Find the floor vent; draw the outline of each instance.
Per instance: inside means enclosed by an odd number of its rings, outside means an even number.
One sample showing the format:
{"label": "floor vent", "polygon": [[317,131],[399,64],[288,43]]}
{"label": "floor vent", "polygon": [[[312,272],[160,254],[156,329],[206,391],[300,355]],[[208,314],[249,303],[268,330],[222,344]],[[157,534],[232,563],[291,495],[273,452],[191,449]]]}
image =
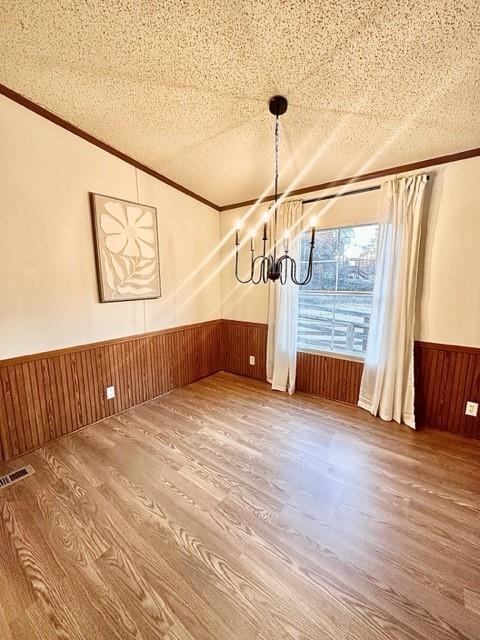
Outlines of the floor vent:
{"label": "floor vent", "polygon": [[28,476],[34,474],[34,469],[29,464],[8,474],[0,477],[0,489],[7,487],[14,483],[19,481]]}

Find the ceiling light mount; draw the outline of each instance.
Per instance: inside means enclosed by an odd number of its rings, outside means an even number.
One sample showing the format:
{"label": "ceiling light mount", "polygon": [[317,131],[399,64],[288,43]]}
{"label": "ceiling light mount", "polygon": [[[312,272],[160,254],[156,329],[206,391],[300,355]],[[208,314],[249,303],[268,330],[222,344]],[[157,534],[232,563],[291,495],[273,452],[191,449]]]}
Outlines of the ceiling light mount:
{"label": "ceiling light mount", "polygon": [[279,95],[276,95],[269,99],[269,110],[272,115],[277,116],[281,116],[287,111],[288,103],[287,99],[283,96]]}

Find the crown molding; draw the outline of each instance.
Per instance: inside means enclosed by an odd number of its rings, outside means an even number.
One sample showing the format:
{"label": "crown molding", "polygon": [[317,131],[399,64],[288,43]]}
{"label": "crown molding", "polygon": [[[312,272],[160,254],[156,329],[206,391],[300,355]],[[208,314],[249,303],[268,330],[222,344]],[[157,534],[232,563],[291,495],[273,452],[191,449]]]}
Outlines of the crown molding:
{"label": "crown molding", "polygon": [[[0,83],[0,94],[6,97],[88,142],[133,166],[184,194],[220,212],[270,201],[274,199],[273,194],[259,198],[223,205],[219,205],[192,191],[99,139],[19,93]],[[300,188],[280,194],[278,196],[294,196],[351,184],[396,174],[449,163],[478,156],[480,156],[480,147],[397,166]]]}
{"label": "crown molding", "polygon": [[0,83],[0,94],[15,102],[75,135],[105,151],[153,177],[182,193],[218,211],[220,210],[219,206],[198,194],[179,184],[167,177],[94,136],[17,92]]}
{"label": "crown molding", "polygon": [[[436,157],[379,170],[346,178],[331,181],[300,188],[279,194],[278,197],[285,196],[293,196],[356,183],[364,181],[383,177],[399,173],[404,173],[420,169],[449,163],[478,156],[480,156],[480,148],[474,148],[469,150]],[[274,200],[274,194],[259,198],[225,205],[221,205],[217,208],[220,212],[270,201]]]}

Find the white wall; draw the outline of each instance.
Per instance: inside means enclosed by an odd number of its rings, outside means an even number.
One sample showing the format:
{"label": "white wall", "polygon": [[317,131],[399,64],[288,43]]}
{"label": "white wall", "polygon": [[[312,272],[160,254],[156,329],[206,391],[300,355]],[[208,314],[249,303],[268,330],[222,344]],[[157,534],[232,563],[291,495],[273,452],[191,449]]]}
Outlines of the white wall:
{"label": "white wall", "polygon": [[420,281],[421,302],[418,317],[418,335],[420,340],[449,344],[480,347],[480,156],[436,168],[428,211],[424,240],[423,272]]}
{"label": "white wall", "polygon": [[[429,187],[431,192],[424,223],[424,228],[416,334],[417,339],[432,342],[480,347],[480,157],[470,159],[427,169],[433,175]],[[267,287],[263,285],[245,285],[237,283],[233,274],[233,227],[237,218],[244,220],[244,230],[258,222],[266,204],[258,206],[232,210],[221,213],[222,254],[222,317],[253,322],[267,322]],[[309,206],[312,211],[319,214],[319,225],[324,227],[366,223],[380,219],[378,190]],[[303,199],[340,191],[337,189],[302,195]],[[349,190],[380,183],[371,181],[342,188]],[[248,247],[241,252],[244,264],[248,263]]]}
{"label": "white wall", "polygon": [[[222,317],[264,323],[267,316],[266,286],[238,285],[233,276],[233,227],[236,217],[258,220],[266,205],[219,213],[175,190],[0,95],[0,359]],[[480,157],[432,168],[431,200],[425,225],[417,338],[427,341],[480,347]],[[98,299],[88,195],[89,190],[136,201],[138,180],[138,201],[158,207],[162,294],[159,300],[99,304]],[[378,191],[315,205],[322,227],[378,220]],[[219,276],[220,260],[218,248],[220,233],[222,245],[221,258],[223,267]]]}
{"label": "white wall", "polygon": [[[0,359],[218,318],[221,312],[218,242],[219,236],[219,214],[209,207],[177,191],[4,97],[0,97]],[[157,300],[99,304],[98,298],[88,192],[97,192],[132,200],[137,200],[137,177],[139,201],[157,207],[158,217],[162,287],[162,297]]]}

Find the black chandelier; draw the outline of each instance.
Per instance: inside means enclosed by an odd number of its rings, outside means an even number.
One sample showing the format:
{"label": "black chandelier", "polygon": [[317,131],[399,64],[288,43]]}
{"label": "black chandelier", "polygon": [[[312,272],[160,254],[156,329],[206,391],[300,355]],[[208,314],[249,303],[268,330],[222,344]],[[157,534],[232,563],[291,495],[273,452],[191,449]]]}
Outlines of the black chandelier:
{"label": "black chandelier", "polygon": [[305,285],[309,283],[313,274],[313,252],[315,244],[315,220],[312,218],[308,261],[305,276],[300,281],[297,275],[297,263],[289,254],[289,236],[290,230],[285,230],[283,238],[284,252],[277,258],[277,220],[278,198],[279,160],[279,117],[286,112],[288,103],[286,98],[278,95],[271,98],[269,102],[269,110],[275,117],[275,164],[274,187],[274,201],[270,208],[273,213],[273,235],[271,246],[267,252],[267,243],[268,239],[267,228],[269,217],[269,211],[263,215],[263,252],[255,257],[255,229],[250,230],[250,273],[247,279],[241,279],[238,272],[239,266],[240,223],[237,223],[235,238],[235,275],[237,280],[242,283],[251,283],[256,284],[279,280],[281,284],[286,284],[289,275],[292,282],[297,285]]}

